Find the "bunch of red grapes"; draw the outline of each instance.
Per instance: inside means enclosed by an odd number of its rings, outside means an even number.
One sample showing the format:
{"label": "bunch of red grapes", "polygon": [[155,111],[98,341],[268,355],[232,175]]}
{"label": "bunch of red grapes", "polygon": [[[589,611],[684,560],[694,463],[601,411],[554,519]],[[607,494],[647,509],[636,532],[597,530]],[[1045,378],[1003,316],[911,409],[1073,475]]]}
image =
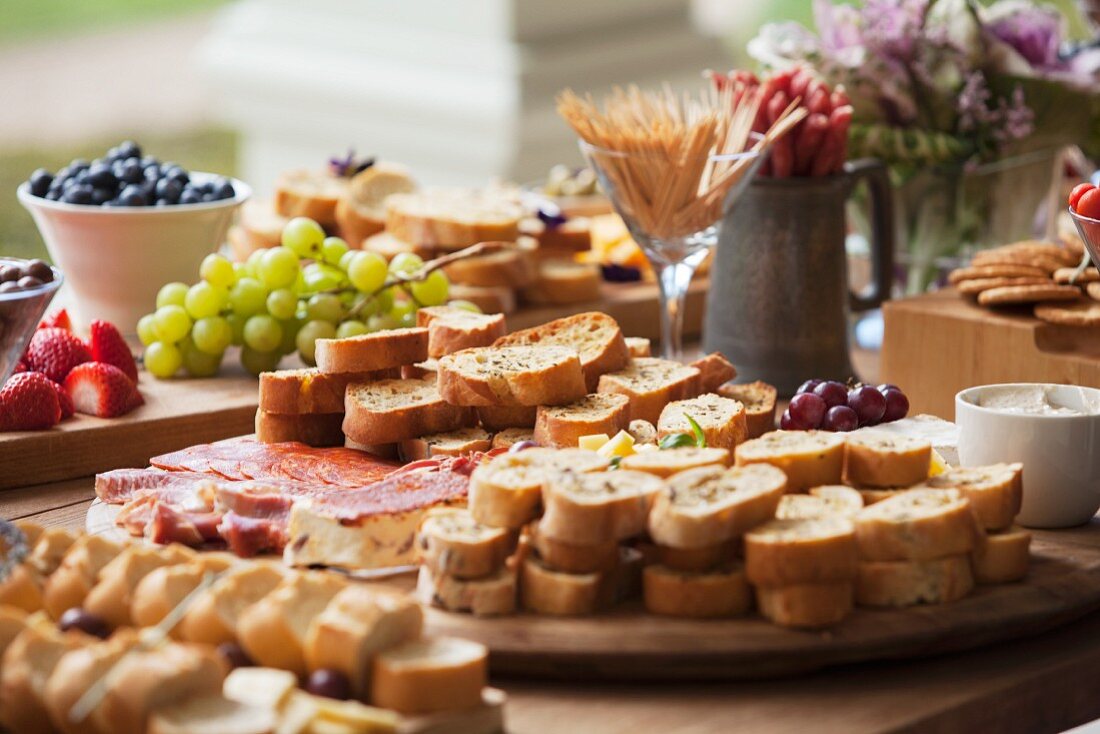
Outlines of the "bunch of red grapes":
{"label": "bunch of red grapes", "polygon": [[816,429],[845,432],[858,428],[896,421],[907,416],[910,402],[900,388],[889,383],[876,386],[857,384],[850,387],[840,382],[817,379],[810,379],[801,385],[781,418],[780,428],[784,430],[809,430]]}

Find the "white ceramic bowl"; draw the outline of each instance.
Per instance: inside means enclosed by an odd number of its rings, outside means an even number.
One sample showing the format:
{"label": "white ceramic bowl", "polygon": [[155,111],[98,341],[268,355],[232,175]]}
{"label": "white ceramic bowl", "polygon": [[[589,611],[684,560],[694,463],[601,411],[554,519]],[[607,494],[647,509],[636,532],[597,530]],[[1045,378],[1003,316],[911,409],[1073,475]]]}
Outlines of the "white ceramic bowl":
{"label": "white ceramic bowl", "polygon": [[[960,463],[964,466],[978,466],[1001,462],[1023,462],[1023,503],[1016,521],[1021,525],[1034,528],[1057,528],[1077,526],[1088,522],[1100,508],[1100,414],[1094,407],[1100,405],[1100,390],[1084,387],[1039,383],[975,386],[960,392],[955,397],[956,421],[959,431],[958,447]],[[1049,415],[1008,412],[978,405],[984,390],[1010,388],[1047,388],[1052,403],[1092,414],[1074,415]]]}
{"label": "white ceramic bowl", "polygon": [[[236,209],[251,196],[251,187],[239,180],[230,178],[236,192],[235,198],[212,202],[161,207],[104,207],[63,203],[31,195],[27,183],[20,185],[17,192],[20,202],[31,213],[53,261],[66,275],[67,287],[75,298],[75,318],[84,325],[95,318],[113,322],[126,335],[134,335],[139,317],[154,310],[157,290],[170,281],[196,282],[202,259],[221,245]],[[201,182],[214,178],[215,174],[191,173],[193,181]]]}

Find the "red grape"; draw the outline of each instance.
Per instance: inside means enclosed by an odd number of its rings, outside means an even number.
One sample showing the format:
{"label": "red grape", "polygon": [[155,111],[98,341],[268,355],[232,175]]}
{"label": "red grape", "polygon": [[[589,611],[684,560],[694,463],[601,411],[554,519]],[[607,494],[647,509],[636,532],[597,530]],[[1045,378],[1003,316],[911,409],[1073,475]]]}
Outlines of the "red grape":
{"label": "red grape", "polygon": [[823,420],[827,407],[825,401],[818,395],[811,393],[804,393],[793,396],[787,411],[794,421],[805,429],[818,428]]}
{"label": "red grape", "polygon": [[780,421],[780,430],[801,430],[790,414],[789,409],[782,414]]}
{"label": "red grape", "polygon": [[311,673],[305,686],[307,691],[315,695],[338,700],[348,700],[351,696],[351,687],[350,682],[345,674],[338,670],[325,668],[321,668]]}
{"label": "red grape", "polygon": [[865,385],[852,390],[848,395],[848,406],[856,413],[860,425],[865,426],[875,425],[881,421],[886,409],[886,400],[882,393],[873,387]]}
{"label": "red grape", "polygon": [[855,430],[858,426],[858,418],[854,410],[845,405],[840,405],[832,407],[828,410],[823,421],[822,426],[825,430],[841,432],[845,432]]}
{"label": "red grape", "polygon": [[882,420],[884,422],[892,422],[905,417],[909,410],[909,402],[906,396],[900,389],[895,388],[891,388],[883,391],[885,403],[885,411]]}
{"label": "red grape", "polygon": [[884,383],[877,386],[877,391],[884,392],[889,389],[900,390],[898,386],[891,383]]}
{"label": "red grape", "polygon": [[848,391],[844,385],[835,381],[828,381],[817,385],[814,389],[814,394],[822,398],[829,408],[847,405]]}
{"label": "red grape", "polygon": [[808,379],[797,389],[796,394],[810,393],[813,392],[816,387],[824,381],[820,379]]}

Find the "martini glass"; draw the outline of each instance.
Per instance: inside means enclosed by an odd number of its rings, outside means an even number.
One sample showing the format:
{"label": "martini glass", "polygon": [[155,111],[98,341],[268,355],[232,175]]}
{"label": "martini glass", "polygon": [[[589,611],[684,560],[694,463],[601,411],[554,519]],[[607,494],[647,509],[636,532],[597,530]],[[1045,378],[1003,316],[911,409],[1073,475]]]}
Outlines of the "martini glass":
{"label": "martini glass", "polygon": [[[581,139],[581,150],[598,177],[604,191],[654,270],[659,285],[661,336],[661,354],[665,359],[680,360],[683,352],[682,326],[687,292],[693,275],[708,253],[717,243],[721,222],[744,191],[766,156],[760,150],[708,155],[697,161],[674,160],[667,155],[651,152],[624,152],[597,147]],[[686,165],[710,171],[736,166],[744,169],[732,185],[710,206],[678,207],[666,216],[654,217],[654,210],[659,210],[665,202],[640,200],[638,190],[655,191],[663,173]],[[755,133],[748,142],[751,146],[762,138]]]}
{"label": "martini glass", "polygon": [[1089,263],[1091,257],[1092,264],[1100,263],[1100,220],[1082,216],[1069,207],[1068,212],[1073,220],[1086,248],[1086,252],[1075,274],[1074,281],[1082,273]]}

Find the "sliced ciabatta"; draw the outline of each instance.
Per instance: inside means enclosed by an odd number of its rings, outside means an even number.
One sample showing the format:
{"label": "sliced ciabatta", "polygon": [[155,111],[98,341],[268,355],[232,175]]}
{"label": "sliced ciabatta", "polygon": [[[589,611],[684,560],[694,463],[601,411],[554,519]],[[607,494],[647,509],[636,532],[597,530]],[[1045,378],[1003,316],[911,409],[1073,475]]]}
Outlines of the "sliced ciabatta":
{"label": "sliced ciabatta", "polygon": [[981,584],[998,584],[1018,581],[1025,577],[1029,568],[1030,554],[1031,534],[1022,528],[1014,526],[1004,530],[992,532],[986,537],[985,541],[974,550],[971,556],[971,563],[975,581]]}
{"label": "sliced ciabatta", "polygon": [[946,556],[971,553],[984,535],[975,518],[968,500],[956,489],[936,490],[923,489],[906,491],[863,509],[856,517],[856,534],[862,559],[879,561],[924,560]]}
{"label": "sliced ciabatta", "polygon": [[601,376],[597,392],[623,394],[631,400],[630,418],[646,420],[656,425],[663,409],[669,402],[691,398],[700,394],[699,380],[700,374],[697,368],[657,358],[637,358],[624,368]]}
{"label": "sliced ciabatta", "polygon": [[856,602],[864,606],[887,607],[904,607],[924,603],[932,604],[954,601],[964,597],[972,590],[974,584],[969,557],[963,554],[917,561],[867,561],[860,563],[856,589]]}
{"label": "sliced ciabatta", "polygon": [[469,612],[476,616],[490,616],[510,614],[517,609],[517,572],[505,567],[500,569],[492,575],[475,579],[460,579],[444,574],[434,574],[427,566],[422,566],[419,571],[416,594],[422,603],[450,611]]}
{"label": "sliced ciabatta", "polygon": [[769,587],[853,581],[859,558],[853,523],[845,518],[833,515],[806,519],[774,519],[751,530],[745,535],[744,545],[746,574],[752,585]]}
{"label": "sliced ciabatta", "polygon": [[931,461],[932,447],[929,441],[911,437],[874,432],[852,434],[847,440],[844,475],[845,482],[854,486],[885,488],[907,487],[922,481],[928,477]]}
{"label": "sliced ciabatta", "polygon": [[748,432],[748,438],[756,438],[775,429],[775,416],[777,396],[777,391],[774,386],[760,381],[751,383],[734,385],[725,384],[719,387],[717,391],[720,395],[739,401],[745,406]]}
{"label": "sliced ciabatta", "polygon": [[558,406],[540,406],[537,410],[534,431],[534,439],[540,446],[564,448],[577,446],[580,438],[587,435],[602,434],[613,436],[628,426],[629,401],[625,396],[609,393],[592,393],[570,404]]}
{"label": "sliced ciabatta", "polygon": [[543,486],[542,498],[544,513],[539,524],[540,534],[574,545],[595,545],[611,539],[624,540],[644,533],[652,499],[663,487],[663,481],[651,474],[621,469],[614,471],[580,473],[566,469],[553,474]]}
{"label": "sliced ciabatta", "polygon": [[621,468],[649,473],[661,477],[669,477],[686,470],[710,466],[728,467],[731,462],[730,452],[726,449],[711,447],[683,447],[671,449],[638,452],[622,459],[620,463]]}
{"label": "sliced ciabatta", "polygon": [[704,392],[715,392],[723,385],[736,377],[738,371],[721,352],[712,352],[692,362],[691,366],[696,367],[700,372],[700,389]]}
{"label": "sliced ciabatta", "polygon": [[275,208],[279,215],[289,218],[296,217],[306,217],[314,220],[326,228],[333,229],[337,228],[336,209],[339,200],[345,196],[349,179],[332,175],[329,171],[291,170],[280,175],[275,182]]}
{"label": "sliced ciabatta", "polygon": [[436,384],[425,380],[383,380],[375,382],[349,385],[345,400],[346,413],[343,422],[343,430],[347,437],[361,444],[388,444],[432,434],[448,432],[474,423],[474,414],[470,409],[450,404],[442,398]]}
{"label": "sliced ciabatta", "polygon": [[599,300],[601,279],[599,267],[593,263],[580,263],[570,259],[542,259],[538,261],[534,281],[521,290],[524,301],[538,305],[564,305],[593,303]]}
{"label": "sliced ciabatta", "polygon": [[502,314],[488,314],[476,313],[463,309],[445,306],[421,308],[417,312],[417,325],[428,328],[429,338],[428,350],[430,357],[436,358],[468,348],[490,346],[499,338],[505,334],[505,320]]}
{"label": "sliced ciabatta", "polygon": [[359,373],[394,368],[425,361],[428,357],[428,332],[426,328],[414,327],[380,331],[341,339],[317,339],[316,344],[316,358],[318,370],[330,373]]}
{"label": "sliced ciabatta", "polygon": [[310,414],[344,413],[344,398],[347,385],[353,382],[365,382],[400,377],[399,370],[395,368],[365,373],[326,373],[316,368],[304,368],[261,373],[259,380],[259,409],[269,413],[289,415]]}
{"label": "sliced ciabatta", "polygon": [[484,241],[501,241],[514,242],[519,234],[519,223],[523,214],[522,209],[502,192],[465,189],[440,189],[436,188],[390,196],[386,200],[386,230],[405,241],[448,249],[458,249]]}
{"label": "sliced ciabatta", "polygon": [[666,488],[656,495],[648,522],[650,536],[657,544],[680,548],[694,548],[718,544],[743,534],[757,525],[773,517],[780,498],[786,490],[787,480],[782,472],[770,466],[754,466],[729,469],[712,465],[682,472],[668,479]]}
{"label": "sliced ciabatta", "polygon": [[819,517],[833,515],[852,519],[863,507],[863,498],[857,490],[841,485],[830,485],[811,489],[809,494],[790,494],[781,499],[776,516],[780,519],[798,519]]}
{"label": "sliced ciabatta", "polygon": [[583,574],[568,574],[550,569],[532,554],[522,561],[520,568],[520,600],[524,609],[535,613],[557,616],[569,616],[590,615],[608,606],[614,600],[615,580],[613,572],[598,572]]}
{"label": "sliced ciabatta", "polygon": [[514,534],[505,529],[490,527],[477,522],[466,508],[433,508],[424,518],[417,534],[416,547],[418,560],[436,575],[448,575],[461,580],[488,576],[500,569],[513,548]]}
{"label": "sliced ciabatta", "polygon": [[314,447],[330,447],[343,445],[345,440],[342,426],[344,418],[342,413],[277,414],[258,409],[255,418],[255,434],[258,441],[265,443],[299,442]]}
{"label": "sliced ciabatta", "polygon": [[839,434],[822,431],[775,431],[738,445],[735,451],[735,463],[739,466],[763,463],[772,465],[784,471],[788,479],[790,492],[801,492],[816,486],[840,484],[842,476],[845,452],[845,438]]}
{"label": "sliced ciabatta", "polygon": [[487,685],[488,671],[488,650],[484,645],[457,638],[435,637],[408,642],[384,651],[375,657],[372,671],[370,700],[373,705],[404,714],[422,714],[473,709],[482,704],[482,689]]}
{"label": "sliced ciabatta", "polygon": [[444,399],[454,405],[477,406],[519,406],[562,405],[579,399],[585,395],[585,381],[577,351],[570,347],[546,345],[500,346],[469,349],[439,359],[438,388]]}
{"label": "sliced ciabatta", "polygon": [[840,622],[851,612],[853,605],[853,583],[806,584],[780,587],[760,587],[755,589],[757,606],[762,616],[778,626],[811,629],[817,629],[831,626]]}
{"label": "sliced ciabatta", "polygon": [[932,489],[956,489],[967,499],[983,527],[988,530],[1000,530],[1011,526],[1020,509],[1022,498],[1022,463],[998,464],[980,467],[954,467],[936,476],[928,478],[920,487]]}
{"label": "sliced ciabatta", "polygon": [[503,248],[495,251],[455,261],[444,267],[444,271],[451,282],[476,287],[498,287],[521,288],[533,282],[537,273],[537,264],[533,248],[525,247],[510,243],[502,243]]}
{"label": "sliced ciabatta", "polygon": [[407,462],[441,456],[457,456],[480,451],[487,451],[491,448],[492,434],[477,426],[470,426],[446,432],[426,435],[419,438],[402,441],[399,445],[399,452],[402,459]]}
{"label": "sliced ciabatta", "polygon": [[552,345],[571,348],[579,354],[588,392],[595,392],[601,375],[621,369],[627,365],[630,359],[623,335],[616,321],[608,315],[598,312],[587,312],[555,320],[539,326],[514,332],[498,340],[495,346],[540,345]]}
{"label": "sliced ciabatta", "polygon": [[533,429],[537,416],[537,406],[478,406],[476,412],[480,423],[487,431],[494,432],[510,428],[520,428]]}
{"label": "sliced ciabatta", "polygon": [[709,393],[693,398],[670,402],[661,411],[657,426],[659,438],[676,433],[693,434],[694,429],[689,420],[689,416],[702,431],[706,446],[726,449],[732,451],[747,439],[747,424],[744,406],[737,401]]}
{"label": "sliced ciabatta", "polygon": [[746,615],[752,603],[752,591],[747,582],[744,570],[738,563],[725,568],[699,572],[676,570],[663,565],[649,565],[643,571],[643,596],[646,609],[651,613],[666,616],[692,618],[713,618]]}
{"label": "sliced ciabatta", "polygon": [[534,435],[532,430],[528,428],[507,428],[494,434],[491,441],[491,449],[508,449],[518,443],[530,441],[534,442]]}
{"label": "sliced ciabatta", "polygon": [[598,543],[580,545],[564,542],[540,532],[539,521],[529,523],[525,530],[525,540],[537,553],[544,565],[552,569],[566,573],[590,573],[608,571],[614,568],[619,558],[619,547],[617,539],[608,539]]}
{"label": "sliced ciabatta", "polygon": [[643,337],[625,337],[625,341],[628,351],[631,358],[648,357],[652,357],[651,340]]}

